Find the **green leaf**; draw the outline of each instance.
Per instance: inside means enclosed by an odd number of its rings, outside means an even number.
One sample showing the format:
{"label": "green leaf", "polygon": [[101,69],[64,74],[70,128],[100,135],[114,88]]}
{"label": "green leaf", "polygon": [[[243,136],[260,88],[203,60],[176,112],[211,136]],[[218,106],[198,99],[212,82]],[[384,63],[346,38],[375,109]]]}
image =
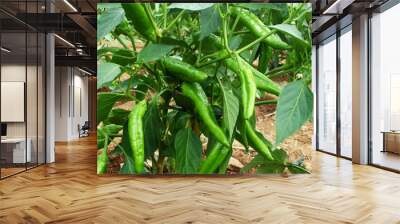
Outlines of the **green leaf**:
{"label": "green leaf", "polygon": [[236,126],[237,119],[239,114],[239,101],[230,88],[226,85],[221,85],[221,89],[223,93],[222,95],[223,99],[223,117],[222,124],[225,130],[227,131],[229,139],[231,139]]}
{"label": "green leaf", "polygon": [[157,44],[150,43],[149,45],[148,45],[139,52],[138,57],[138,61],[146,63],[146,62],[155,61],[167,55],[172,49],[176,47],[175,45]]}
{"label": "green leaf", "polygon": [[104,133],[108,135],[108,136],[117,134],[121,129],[122,131],[123,126],[122,125],[111,124],[104,126],[102,129]]}
{"label": "green leaf", "polygon": [[160,117],[161,116],[159,112],[158,105],[158,97],[154,97],[151,101],[145,114],[143,118],[145,142],[145,158],[153,154],[155,150],[159,147],[161,137],[162,125]]}
{"label": "green leaf", "polygon": [[97,18],[97,42],[107,34],[114,30],[117,25],[118,25],[124,20],[125,16],[124,10],[120,7],[115,7],[117,8],[106,8]]}
{"label": "green leaf", "polygon": [[274,10],[281,11],[287,10],[287,7],[286,3],[241,3],[236,5],[253,10],[264,9],[270,9]]}
{"label": "green leaf", "polygon": [[220,30],[221,22],[221,18],[217,8],[215,7],[210,7],[200,12],[200,40],[219,30]]}
{"label": "green leaf", "polygon": [[121,4],[119,3],[98,3],[97,5],[97,9],[101,9],[116,8],[122,8]]}
{"label": "green leaf", "polygon": [[135,174],[134,167],[134,162],[132,158],[126,157],[125,158],[124,163],[119,172],[121,174]]}
{"label": "green leaf", "polygon": [[308,170],[301,166],[292,164],[290,164],[287,166],[289,170],[292,174],[298,174],[311,173]]}
{"label": "green leaf", "polygon": [[282,149],[275,149],[272,151],[272,155],[275,160],[280,163],[285,164],[286,164],[287,160],[287,156],[288,156],[286,151]]}
{"label": "green leaf", "polygon": [[206,9],[213,6],[215,4],[213,3],[171,3],[168,8],[175,8],[188,10],[193,11],[198,11]]}
{"label": "green leaf", "polygon": [[116,102],[122,100],[126,98],[127,97],[123,94],[113,93],[98,93],[97,98],[97,124],[106,119],[108,116],[112,108]]}
{"label": "green leaf", "polygon": [[295,25],[285,24],[280,24],[276,25],[270,26],[270,28],[275,29],[288,35],[294,38],[301,43],[305,45],[309,45],[310,44],[306,41],[304,39],[301,33],[297,28]]}
{"label": "green leaf", "polygon": [[271,60],[273,53],[272,48],[267,45],[268,44],[262,43],[261,42],[260,54],[258,68],[257,68],[261,73],[265,74],[269,69],[269,61]]}
{"label": "green leaf", "polygon": [[117,64],[123,66],[125,66],[129,64],[133,64],[135,62],[135,58],[133,52],[127,49],[121,48],[116,48],[110,47],[112,48],[102,48],[98,50],[97,51],[97,57],[98,59],[103,56],[109,53],[111,53],[111,58],[107,57],[106,60],[109,62]]}
{"label": "green leaf", "polygon": [[253,168],[255,168],[260,165],[264,163],[265,159],[262,155],[258,154],[249,162],[249,163],[240,170],[241,173],[247,173]]}
{"label": "green leaf", "polygon": [[120,125],[126,124],[124,123],[128,120],[128,116],[130,112],[130,111],[119,108],[114,108],[116,109],[112,109],[111,112],[110,112],[106,122],[104,123],[111,124],[109,123]]}
{"label": "green leaf", "polygon": [[305,122],[311,118],[313,107],[313,94],[309,88],[303,80],[299,80],[288,84],[283,89],[277,104],[276,132],[276,144],[278,144],[297,131]]}
{"label": "green leaf", "polygon": [[124,127],[120,125],[110,124],[96,130],[98,131],[97,132],[97,144],[99,149],[104,147],[104,146],[106,139],[108,139],[110,135],[115,135]]}
{"label": "green leaf", "polygon": [[261,166],[260,165],[257,169],[256,173],[259,174],[279,174],[283,173],[284,170],[286,166],[282,164],[281,164],[271,161],[268,162],[264,162]]}
{"label": "green leaf", "polygon": [[190,122],[190,120],[192,117],[192,115],[188,113],[181,111],[179,111],[174,118],[174,120],[170,122],[171,127],[171,131],[173,135],[174,134],[178,132],[180,130],[187,127],[188,122]]}
{"label": "green leaf", "polygon": [[190,46],[183,40],[181,40],[170,37],[163,37],[160,39],[160,43],[163,44],[177,46],[185,48],[187,48]]}
{"label": "green leaf", "polygon": [[98,89],[103,87],[107,85],[111,82],[118,76],[121,74],[121,69],[119,65],[113,63],[105,62],[101,62],[98,67],[97,86]]}
{"label": "green leaf", "polygon": [[202,146],[200,140],[192,130],[193,129],[186,128],[181,130],[176,134],[175,139],[174,146],[176,154],[176,172],[180,174],[194,174],[198,173],[199,168],[202,154]]}

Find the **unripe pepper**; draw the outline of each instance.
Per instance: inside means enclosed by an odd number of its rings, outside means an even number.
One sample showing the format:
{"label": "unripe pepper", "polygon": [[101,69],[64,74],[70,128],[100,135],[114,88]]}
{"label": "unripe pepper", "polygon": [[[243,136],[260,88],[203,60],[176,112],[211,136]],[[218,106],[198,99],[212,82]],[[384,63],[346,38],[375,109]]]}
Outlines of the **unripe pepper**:
{"label": "unripe pepper", "polygon": [[[243,64],[250,69],[253,73],[254,78],[257,88],[257,89],[279,96],[281,89],[278,84],[277,84],[245,61],[240,57],[240,61],[243,61]],[[240,68],[234,59],[230,58],[228,58],[223,60],[223,61],[230,70],[237,74],[239,73],[240,69]],[[218,37],[214,35],[210,35],[208,40],[210,40],[217,48],[222,49],[223,49],[223,47]],[[228,53],[226,50],[222,50],[215,54],[217,59],[218,58],[222,58],[228,55]]]}
{"label": "unripe pepper", "polygon": [[144,171],[144,144],[143,121],[143,117],[147,109],[146,99],[136,104],[133,109],[130,113],[128,119],[129,117],[128,124],[128,134],[134,162],[135,173],[140,174]]}
{"label": "unripe pepper", "polygon": [[245,131],[248,139],[252,147],[260,154],[269,160],[274,160],[274,159],[271,153],[270,149],[267,144],[266,144],[259,138],[251,125],[249,121],[246,120],[245,123]]}
{"label": "unripe pepper", "polygon": [[224,132],[218,125],[213,112],[212,108],[209,104],[205,93],[200,84],[196,83],[188,83],[186,82],[182,84],[182,91],[183,95],[191,99],[194,105],[197,112],[204,123],[209,132],[213,135],[213,137],[223,145],[229,148],[230,144]]}
{"label": "unripe pepper", "polygon": [[239,75],[241,82],[241,95],[243,107],[243,117],[245,120],[250,119],[254,112],[254,108],[256,95],[256,90],[257,90],[255,82],[252,71],[248,68],[242,60],[241,60],[239,55],[234,55],[235,59],[233,59],[237,64],[238,70],[237,74]]}
{"label": "unripe pepper", "polygon": [[167,57],[162,60],[162,61],[167,71],[167,73],[172,75],[184,81],[191,82],[199,82],[203,81],[208,78],[208,75],[202,71],[199,70],[187,63],[177,59],[171,57]]}
{"label": "unripe pepper", "polygon": [[211,151],[202,165],[199,173],[202,174],[210,174],[214,173],[217,169],[219,167],[220,167],[226,157],[231,150],[231,148],[229,147],[225,147],[221,144],[218,142],[213,145],[214,146],[210,149]]}
{"label": "unripe pepper", "polygon": [[[231,12],[238,17],[240,22],[249,29],[252,33],[258,37],[261,37],[269,34],[271,31],[258,17],[249,11],[245,9],[238,7],[231,7]],[[286,42],[282,41],[280,37],[276,34],[272,34],[262,41],[266,43],[270,46],[277,49],[289,49],[290,47]]]}
{"label": "unripe pepper", "polygon": [[127,19],[131,21],[136,31],[148,40],[155,42],[156,40],[156,32],[152,24],[148,14],[146,12],[142,3],[123,3],[121,4],[125,12],[125,17],[126,15]]}
{"label": "unripe pepper", "polygon": [[106,138],[104,143],[105,147],[103,145],[103,148],[101,152],[102,153],[97,156],[97,174],[102,174],[106,173],[108,164],[109,163],[109,159],[107,154],[108,138]]}

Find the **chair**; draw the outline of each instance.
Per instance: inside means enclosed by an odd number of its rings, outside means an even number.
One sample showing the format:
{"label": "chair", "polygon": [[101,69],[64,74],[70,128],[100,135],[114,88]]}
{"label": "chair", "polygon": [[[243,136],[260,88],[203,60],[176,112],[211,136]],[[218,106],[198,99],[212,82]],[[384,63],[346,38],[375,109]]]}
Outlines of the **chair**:
{"label": "chair", "polygon": [[80,128],[80,125],[78,125],[79,137],[79,138],[84,137],[90,136],[89,135],[90,125],[89,121],[85,121],[85,122]]}

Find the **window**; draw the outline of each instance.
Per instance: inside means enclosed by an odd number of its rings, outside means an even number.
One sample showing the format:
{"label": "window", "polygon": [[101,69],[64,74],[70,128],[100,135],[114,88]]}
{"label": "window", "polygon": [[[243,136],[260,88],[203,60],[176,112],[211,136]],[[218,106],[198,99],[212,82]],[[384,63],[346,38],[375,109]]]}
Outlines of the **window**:
{"label": "window", "polygon": [[372,145],[370,157],[373,164],[397,170],[400,170],[400,105],[399,101],[400,91],[400,66],[398,54],[400,47],[399,43],[400,33],[393,27],[397,27],[400,20],[400,5],[397,5],[379,14],[375,14],[371,19],[371,27],[372,31],[371,56],[372,63],[371,80],[370,117],[371,123],[370,128]]}
{"label": "window", "polygon": [[340,154],[345,157],[352,158],[352,33],[351,26],[349,26],[341,31],[340,42],[340,123]]}
{"label": "window", "polygon": [[318,106],[318,149],[324,151],[332,153],[336,153],[336,77],[337,73],[336,68],[336,36],[334,35],[323,43],[319,45],[318,52]]}

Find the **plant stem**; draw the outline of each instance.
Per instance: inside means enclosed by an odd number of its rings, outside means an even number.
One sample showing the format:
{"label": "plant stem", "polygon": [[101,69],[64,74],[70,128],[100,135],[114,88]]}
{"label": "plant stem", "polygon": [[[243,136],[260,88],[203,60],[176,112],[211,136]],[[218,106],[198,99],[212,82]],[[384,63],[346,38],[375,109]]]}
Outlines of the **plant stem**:
{"label": "plant stem", "polygon": [[207,65],[215,63],[228,58],[231,57],[231,54],[239,54],[246,50],[250,49],[252,47],[256,44],[260,42],[269,36],[275,33],[277,31],[271,31],[271,32],[259,38],[247,45],[231,53],[226,55],[223,57],[219,58],[203,63],[197,66],[199,67],[203,67]]}
{"label": "plant stem", "polygon": [[180,20],[180,18],[183,14],[185,10],[181,10],[180,12],[171,23],[167,26],[165,30],[169,30],[178,20],[179,18]]}
{"label": "plant stem", "polygon": [[280,66],[273,69],[268,72],[267,74],[271,74],[284,70],[288,69],[290,66],[286,64],[281,66]]}
{"label": "plant stem", "polygon": [[234,34],[234,30],[235,30],[238,23],[240,17],[238,15],[235,19],[234,23],[232,27],[230,36],[232,36]]}
{"label": "plant stem", "polygon": [[249,44],[245,46],[240,49],[236,50],[235,53],[239,54],[249,49],[255,45],[256,44],[262,41],[268,37],[276,32],[276,30],[274,30],[267,34],[263,36],[262,36]]}
{"label": "plant stem", "polygon": [[194,64],[199,64],[200,60],[201,51],[202,47],[202,41],[200,41],[199,46],[198,52],[199,50],[199,52],[196,59],[196,63]]}
{"label": "plant stem", "polygon": [[150,7],[149,4],[145,4],[145,8],[144,6],[147,15],[150,19],[152,25],[156,33],[156,35],[159,39],[161,36],[161,35],[156,23],[152,15],[151,10],[149,7]]}
{"label": "plant stem", "polygon": [[230,54],[228,54],[222,57],[218,58],[217,58],[213,60],[203,63],[198,65],[197,67],[204,67],[204,66],[218,62],[228,58],[231,57]]}
{"label": "plant stem", "polygon": [[120,37],[121,36],[116,36],[116,38],[118,41],[124,48],[129,49],[129,48]]}
{"label": "plant stem", "polygon": [[269,75],[266,75],[270,78],[276,77],[284,74],[290,72],[290,69],[286,69],[288,70],[283,70]]}
{"label": "plant stem", "polygon": [[259,101],[255,102],[255,104],[256,106],[261,105],[266,105],[277,104],[277,100],[265,100],[263,101]]}
{"label": "plant stem", "polygon": [[[215,52],[211,54],[205,56],[199,61],[204,61],[206,59],[214,57],[219,54],[221,53],[218,51],[216,52]],[[197,66],[199,63],[196,63]]]}
{"label": "plant stem", "polygon": [[227,16],[226,14],[223,18],[223,30],[224,42],[224,46],[228,52],[232,52],[231,51],[229,47],[228,39],[227,28]]}
{"label": "plant stem", "polygon": [[165,30],[167,27],[167,20],[168,10],[166,6],[166,4],[162,4],[163,14],[163,29]]}
{"label": "plant stem", "polygon": [[136,49],[134,37],[131,35],[129,35],[128,38],[130,39],[134,53],[136,54]]}

